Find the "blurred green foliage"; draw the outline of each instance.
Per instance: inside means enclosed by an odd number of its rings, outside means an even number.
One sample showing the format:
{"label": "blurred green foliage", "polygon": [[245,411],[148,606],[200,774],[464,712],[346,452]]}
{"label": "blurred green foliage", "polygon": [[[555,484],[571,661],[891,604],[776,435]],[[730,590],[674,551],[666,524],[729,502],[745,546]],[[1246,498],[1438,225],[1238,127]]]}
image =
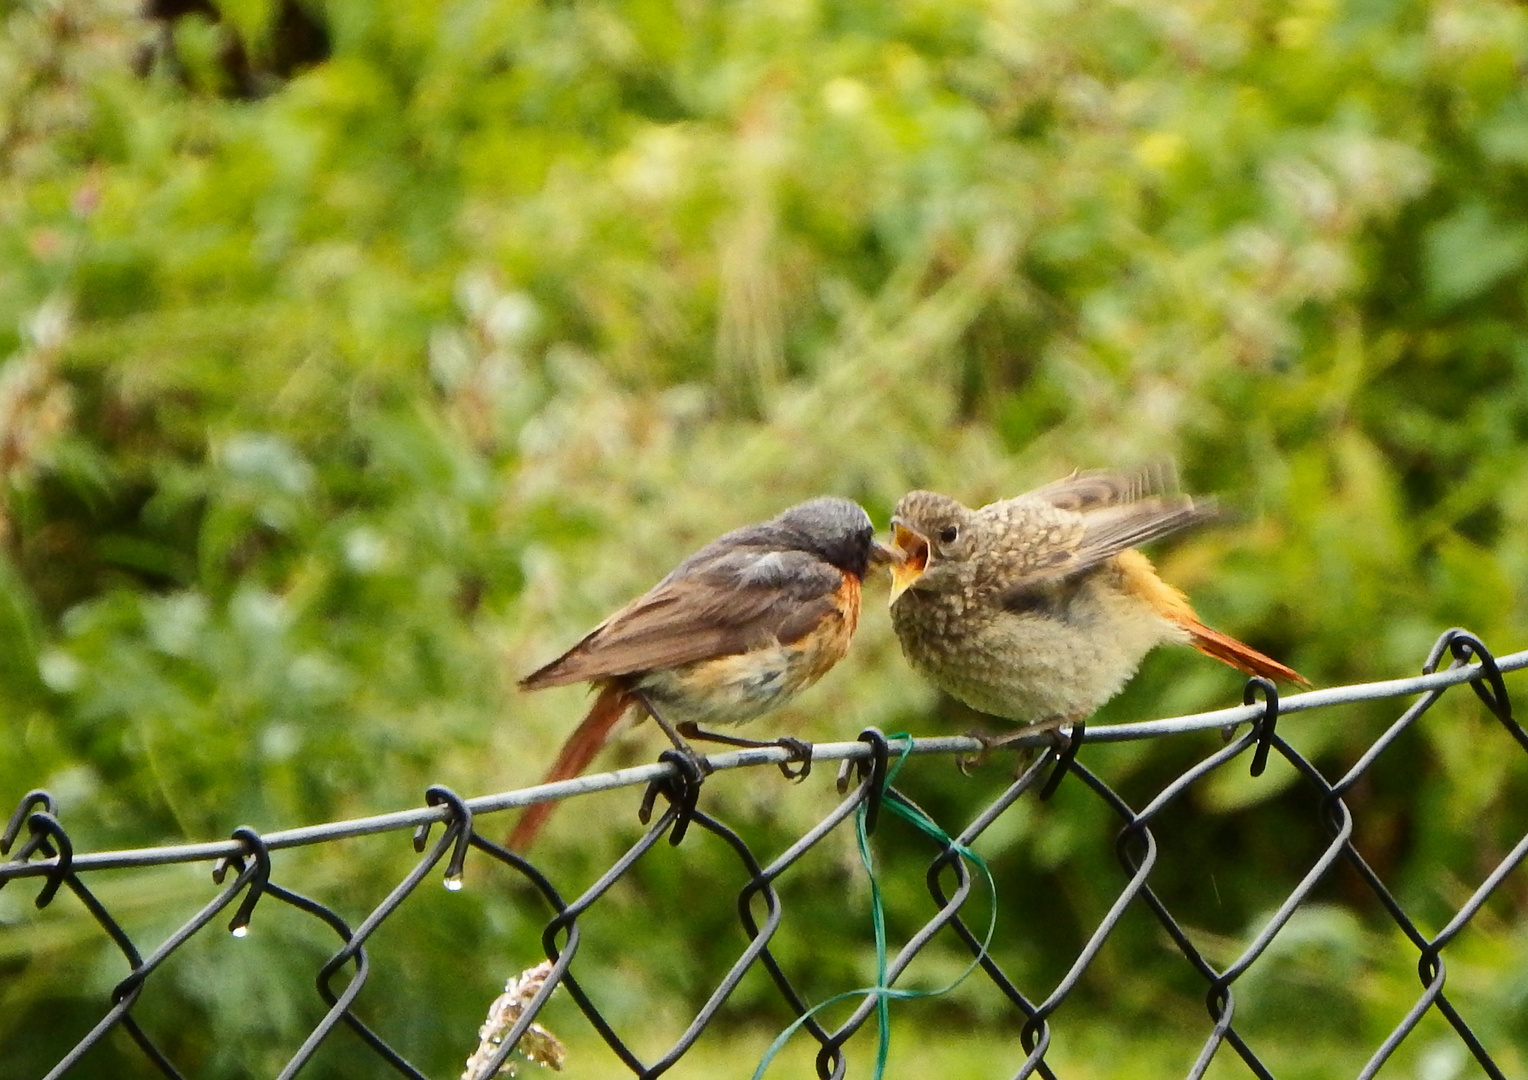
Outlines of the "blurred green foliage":
{"label": "blurred green foliage", "polygon": [[[736,1],[214,0],[171,20],[146,20],[135,0],[17,0],[0,33],[0,634],[0,794],[51,788],[79,849],[147,845],[416,806],[430,781],[473,794],[533,783],[585,703],[576,689],[521,698],[512,683],[707,538],[820,491],[860,498],[880,523],[905,489],[927,485],[978,503],[1082,467],[1177,459],[1191,489],[1222,492],[1245,511],[1237,525],[1175,542],[1159,560],[1207,618],[1329,685],[1413,672],[1439,630],[1462,623],[1504,652],[1528,644],[1528,224],[1528,12],[1504,0],[1153,0]],[[1466,692],[1453,693],[1353,796],[1360,845],[1412,909],[1437,928],[1523,831],[1528,772]],[[1241,985],[1249,1033],[1281,1077],[1351,1073],[1415,998],[1409,952],[1352,880],[1338,875]],[[366,1014],[423,1067],[453,1074],[496,987],[538,956],[535,905],[474,863],[464,894],[419,896],[383,929]],[[137,1013],[196,1076],[271,1073],[319,1015],[308,979],[333,942],[267,903],[245,942],[204,941],[152,983]],[[1263,780],[1218,775],[1169,818],[1155,885],[1227,962],[1303,873],[1323,837],[1311,799],[1277,763]],[[716,843],[656,855],[615,895],[584,948],[611,1016],[661,1049],[741,946],[728,904],[696,912],[689,901],[743,884]],[[1020,804],[982,841],[998,879],[998,955],[1028,990],[1052,986],[1121,886],[1104,808],[1065,785],[1052,805]],[[1068,1076],[1181,1075],[1203,1036],[1202,988],[1142,914],[1130,916],[1059,1019]],[[0,1041],[31,1076],[87,1030],[124,965],[67,897],[37,917],[22,885],[0,894]],[[775,725],[815,739],[849,737],[865,724],[933,734],[976,722],[917,682],[898,656],[874,586],[854,654]],[[817,997],[873,978],[865,888],[848,837],[789,881],[777,954]],[[1448,987],[1509,1073],[1528,1063],[1528,894],[1514,877],[1460,941]],[[1020,1059],[1013,1015],[974,981],[943,1001],[898,1005],[901,1066],[952,1076],[1006,1075]],[[280,855],[276,873],[358,920],[411,862],[396,838]],[[824,776],[792,789],[758,772],[716,778],[705,797],[770,852],[835,801]],[[1157,655],[1105,716],[1116,722],[1231,703],[1238,677],[1186,653]],[[636,835],[629,792],[559,814],[540,854],[574,892]],[[204,866],[109,878],[100,887],[138,941],[155,943],[203,902]],[[756,972],[727,1012],[742,1059],[715,1041],[673,1075],[740,1075],[788,1018]],[[1088,751],[1088,762],[1140,801],[1216,744],[1189,739]],[[1351,762],[1398,710],[1385,703],[1293,718],[1285,735],[1325,765]],[[890,823],[877,839],[894,936],[926,917],[920,841]],[[1001,766],[964,781],[943,762],[917,762],[903,784],[947,824],[1001,789]],[[1464,1075],[1457,1042],[1430,1020],[1400,1055],[1419,1075]],[[564,1000],[552,1008],[584,1071],[611,1065]],[[91,1057],[86,1075],[145,1075],[126,1039]],[[932,987],[964,965],[954,948],[924,956],[909,977]],[[334,1039],[308,1073],[355,1076],[354,1046]],[[657,744],[633,734],[603,760],[648,760]]]}

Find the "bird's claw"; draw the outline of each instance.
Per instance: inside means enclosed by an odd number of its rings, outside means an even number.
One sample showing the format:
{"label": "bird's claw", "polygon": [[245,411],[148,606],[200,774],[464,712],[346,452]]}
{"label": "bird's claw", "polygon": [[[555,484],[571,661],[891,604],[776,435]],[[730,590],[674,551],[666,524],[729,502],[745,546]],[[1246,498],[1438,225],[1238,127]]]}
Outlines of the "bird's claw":
{"label": "bird's claw", "polygon": [[701,779],[714,773],[715,769],[707,756],[691,748],[686,751],[680,751]]}
{"label": "bird's claw", "polygon": [[[787,751],[789,756],[786,761],[778,763],[781,772],[788,780],[797,781],[803,780],[811,773],[813,762],[813,743],[792,736],[783,736],[776,739],[776,744]],[[792,763],[800,764],[799,769],[792,769]]]}
{"label": "bird's claw", "polygon": [[[813,757],[813,744],[793,736],[782,736],[776,739],[763,741],[720,733],[702,729],[694,721],[686,721],[675,728],[676,735],[689,739],[715,742],[723,745],[749,749],[776,747],[784,748],[788,754],[786,761],[778,763],[783,775],[790,780],[801,780],[810,774]],[[707,761],[701,757],[701,767],[704,774],[708,774],[713,770]],[[800,769],[791,769],[793,763],[801,765]],[[676,745],[681,741],[676,738]]]}
{"label": "bird's claw", "polygon": [[692,772],[702,778],[711,775],[714,771],[714,767],[706,756],[698,752],[686,739],[693,739],[710,737],[705,733],[700,731],[693,722],[682,723],[672,728],[658,716],[650,702],[644,696],[643,701],[649,712],[663,729],[673,745],[674,751],[684,758],[691,768]]}
{"label": "bird's claw", "polygon": [[993,747],[997,744],[997,740],[990,733],[976,729],[964,733],[965,737],[974,739],[981,744],[981,748],[974,752],[956,755],[954,759],[956,765],[963,776],[971,776],[976,769],[984,765]]}

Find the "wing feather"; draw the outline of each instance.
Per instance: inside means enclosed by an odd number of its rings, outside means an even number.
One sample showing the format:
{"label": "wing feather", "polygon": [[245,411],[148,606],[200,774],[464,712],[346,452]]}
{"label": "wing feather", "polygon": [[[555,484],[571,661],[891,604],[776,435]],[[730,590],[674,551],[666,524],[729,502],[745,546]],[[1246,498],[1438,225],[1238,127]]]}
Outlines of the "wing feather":
{"label": "wing feather", "polygon": [[740,652],[776,641],[790,643],[809,631],[832,606],[834,594],[843,582],[843,573],[817,557],[806,552],[729,547],[699,551],[654,588],[608,618],[564,654],[525,678],[520,685],[531,690],[583,681],[613,678]]}
{"label": "wing feather", "polygon": [[1176,468],[1169,462],[1159,462],[1144,466],[1132,472],[1119,472],[1107,470],[1079,470],[1064,478],[1027,493],[1023,498],[1043,500],[1062,510],[1083,513],[1106,507],[1139,502],[1153,496],[1170,494],[1179,490]]}
{"label": "wing feather", "polygon": [[[1009,607],[1033,607],[1033,590],[1049,587],[1084,574],[1129,549],[1220,517],[1222,512],[1213,500],[1195,499],[1184,494],[1159,493],[1164,482],[1160,470],[1145,470],[1130,477],[1120,474],[1081,474],[1021,497],[1010,513],[1022,510],[1022,502],[1030,502],[1032,511],[1046,518],[1045,543],[1020,562],[1024,569],[1003,584],[1000,602]],[[1036,496],[1045,507],[1034,507]]]}

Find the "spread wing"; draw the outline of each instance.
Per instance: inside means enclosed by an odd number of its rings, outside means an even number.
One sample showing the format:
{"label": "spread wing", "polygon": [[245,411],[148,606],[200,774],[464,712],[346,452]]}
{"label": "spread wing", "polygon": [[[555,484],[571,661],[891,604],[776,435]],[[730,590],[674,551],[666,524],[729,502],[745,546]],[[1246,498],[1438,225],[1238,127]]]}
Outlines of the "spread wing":
{"label": "spread wing", "polygon": [[1101,470],[1075,471],[1069,476],[1020,496],[1024,499],[1040,499],[1062,510],[1084,513],[1106,507],[1138,502],[1153,496],[1173,494],[1179,490],[1176,469],[1170,462],[1158,462],[1131,472],[1117,472]]}
{"label": "spread wing", "polygon": [[712,545],[697,552],[654,588],[608,618],[563,655],[522,680],[522,687],[529,690],[632,674],[740,652],[776,641],[789,643],[800,638],[836,607],[836,593],[843,584],[843,573],[824,561],[806,552]]}
{"label": "spread wing", "polygon": [[1035,591],[1074,579],[1124,551],[1221,516],[1215,502],[1165,490],[1165,474],[1155,469],[1133,474],[1083,473],[981,511],[1003,522],[1002,535],[1016,538],[1000,564],[1012,568],[1000,587],[1002,604],[1017,608],[1033,607]]}

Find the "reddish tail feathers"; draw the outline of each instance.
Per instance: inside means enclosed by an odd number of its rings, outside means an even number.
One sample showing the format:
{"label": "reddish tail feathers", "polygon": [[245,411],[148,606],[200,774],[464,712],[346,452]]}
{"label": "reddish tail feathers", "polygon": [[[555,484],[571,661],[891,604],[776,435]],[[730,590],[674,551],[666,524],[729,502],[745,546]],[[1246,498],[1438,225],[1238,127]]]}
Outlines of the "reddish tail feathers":
{"label": "reddish tail feathers", "polygon": [[1296,671],[1237,640],[1205,626],[1196,620],[1187,620],[1184,625],[1191,635],[1191,644],[1198,650],[1246,673],[1274,680],[1281,680],[1308,687],[1310,683]]}
{"label": "reddish tail feathers", "polygon": [[[612,729],[633,702],[624,687],[608,683],[600,692],[586,717],[565,743],[557,759],[543,779],[544,784],[575,778],[583,772],[606,742]],[[506,845],[511,850],[524,853],[534,841],[558,804],[554,802],[543,802],[527,808],[507,838]]]}

